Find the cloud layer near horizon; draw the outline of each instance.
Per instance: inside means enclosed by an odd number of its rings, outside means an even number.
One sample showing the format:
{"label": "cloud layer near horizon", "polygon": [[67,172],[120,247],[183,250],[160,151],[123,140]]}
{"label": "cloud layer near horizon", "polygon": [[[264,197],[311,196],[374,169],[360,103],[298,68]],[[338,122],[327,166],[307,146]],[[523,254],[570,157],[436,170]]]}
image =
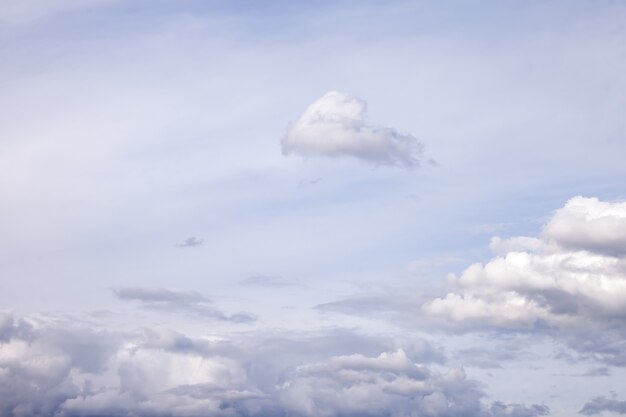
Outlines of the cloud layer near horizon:
{"label": "cloud layer near horizon", "polygon": [[336,91],[330,91],[311,104],[294,124],[289,126],[286,134],[282,140],[282,150],[285,155],[295,154],[306,157],[333,157],[350,156],[377,165],[394,165],[409,169],[418,168],[423,146],[413,135],[401,133],[392,128],[369,125],[366,119],[367,104],[364,100]]}
{"label": "cloud layer near horizon", "polygon": [[481,401],[484,395],[476,382],[467,379],[463,369],[434,370],[430,364],[441,359],[427,343],[376,340],[347,332],[328,332],[324,334],[281,337],[254,334],[233,339],[194,339],[168,330],[149,330],[126,333],[112,332],[66,318],[43,316],[16,319],[4,312],[0,319],[0,416],[122,416],[133,415],[156,416],[280,416],[293,415],[317,417],[352,416],[403,416],[416,413],[430,417],[456,416],[494,417],[507,416],[530,417],[548,414],[547,407],[540,405],[527,406],[497,402],[487,405]]}

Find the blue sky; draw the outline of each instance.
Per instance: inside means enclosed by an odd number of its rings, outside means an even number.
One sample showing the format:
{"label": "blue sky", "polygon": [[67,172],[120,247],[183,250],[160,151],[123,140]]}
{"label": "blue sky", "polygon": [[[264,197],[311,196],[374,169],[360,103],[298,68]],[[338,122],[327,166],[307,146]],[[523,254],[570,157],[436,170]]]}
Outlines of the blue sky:
{"label": "blue sky", "polygon": [[509,416],[624,414],[626,394],[620,386],[626,363],[626,271],[624,267],[625,199],[626,6],[615,1],[518,1],[264,2],[7,0],[0,9],[0,225],[4,238],[0,242],[0,394],[0,415],[233,415],[346,416],[350,415]]}

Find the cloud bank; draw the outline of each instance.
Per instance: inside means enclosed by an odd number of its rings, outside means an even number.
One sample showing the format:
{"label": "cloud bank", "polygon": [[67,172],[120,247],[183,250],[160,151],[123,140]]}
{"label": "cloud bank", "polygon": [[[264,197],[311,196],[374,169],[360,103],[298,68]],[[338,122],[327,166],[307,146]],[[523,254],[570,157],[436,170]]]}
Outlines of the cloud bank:
{"label": "cloud bank", "polygon": [[574,197],[564,207],[556,211],[538,238],[520,237],[492,240],[492,246],[500,255],[483,264],[477,263],[467,268],[456,281],[458,290],[424,304],[422,308],[427,315],[444,319],[448,323],[456,323],[456,329],[472,330],[489,328],[549,334],[565,340],[570,346],[599,360],[616,365],[626,366],[626,253],[624,249],[626,225],[626,204],[621,202],[602,202],[595,198]]}
{"label": "cloud bank", "polygon": [[325,94],[309,106],[296,122],[289,126],[281,142],[283,154],[287,155],[294,154],[306,157],[335,157],[350,156],[377,165],[386,165],[397,166],[408,169],[413,169],[419,166],[423,146],[414,136],[401,133],[392,128],[368,125],[366,119],[366,102],[358,98],[336,91],[332,91]]}
{"label": "cloud bank", "polygon": [[454,416],[479,417],[514,416],[532,417],[547,414],[547,407],[500,403],[484,404],[479,384],[468,379],[461,368],[435,369],[430,365],[437,356],[426,342],[408,344],[404,342],[370,338],[343,331],[317,335],[281,337],[256,334],[217,339],[191,338],[168,330],[148,330],[125,333],[106,331],[93,325],[60,318],[40,316],[16,319],[6,312],[0,315],[0,415],[5,416],[190,416],[285,416],[292,415],[318,417],[353,416],[394,416],[417,415],[432,417]]}

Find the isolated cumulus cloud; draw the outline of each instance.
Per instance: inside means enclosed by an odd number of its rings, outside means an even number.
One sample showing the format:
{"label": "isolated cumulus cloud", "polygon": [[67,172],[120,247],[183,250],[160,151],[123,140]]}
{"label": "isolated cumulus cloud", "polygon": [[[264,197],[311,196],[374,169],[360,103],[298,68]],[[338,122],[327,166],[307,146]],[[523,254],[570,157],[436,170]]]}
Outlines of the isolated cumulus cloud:
{"label": "isolated cumulus cloud", "polygon": [[556,211],[537,238],[518,237],[492,240],[492,247],[499,255],[484,264],[478,263],[467,268],[456,281],[459,290],[425,303],[422,308],[427,315],[444,319],[448,323],[456,323],[458,328],[473,329],[490,328],[542,332],[565,339],[569,345],[600,360],[617,365],[626,365],[626,255],[622,231],[626,231],[626,204],[619,202],[603,202],[594,198],[574,197],[562,208]]}
{"label": "isolated cumulus cloud", "polygon": [[414,345],[335,331],[325,335],[280,337],[254,334],[218,339],[191,338],[176,332],[161,329],[118,333],[103,330],[94,325],[65,319],[41,316],[16,319],[9,314],[0,314],[3,325],[3,336],[0,345],[0,416],[188,416],[262,417],[291,415],[318,417],[363,416],[396,416],[417,415],[431,417],[486,417],[517,416],[532,417],[547,414],[547,407],[499,403],[485,404],[479,384],[468,379],[461,368],[434,369],[428,361],[430,348],[425,343]]}
{"label": "isolated cumulus cloud", "polygon": [[361,99],[336,91],[330,91],[310,105],[295,123],[291,124],[282,140],[282,150],[285,155],[295,154],[306,157],[334,157],[349,156],[378,165],[394,165],[409,169],[418,168],[423,146],[413,135],[401,133],[392,128],[369,125],[366,119],[367,103]]}

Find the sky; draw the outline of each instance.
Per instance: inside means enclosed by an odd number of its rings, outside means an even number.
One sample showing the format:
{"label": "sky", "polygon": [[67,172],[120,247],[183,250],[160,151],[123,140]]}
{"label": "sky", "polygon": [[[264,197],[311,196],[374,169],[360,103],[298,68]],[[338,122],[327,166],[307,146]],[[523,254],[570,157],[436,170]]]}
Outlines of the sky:
{"label": "sky", "polygon": [[0,416],[361,417],[458,417],[617,416],[626,414],[626,100],[626,3],[608,0],[289,1],[0,0]]}

